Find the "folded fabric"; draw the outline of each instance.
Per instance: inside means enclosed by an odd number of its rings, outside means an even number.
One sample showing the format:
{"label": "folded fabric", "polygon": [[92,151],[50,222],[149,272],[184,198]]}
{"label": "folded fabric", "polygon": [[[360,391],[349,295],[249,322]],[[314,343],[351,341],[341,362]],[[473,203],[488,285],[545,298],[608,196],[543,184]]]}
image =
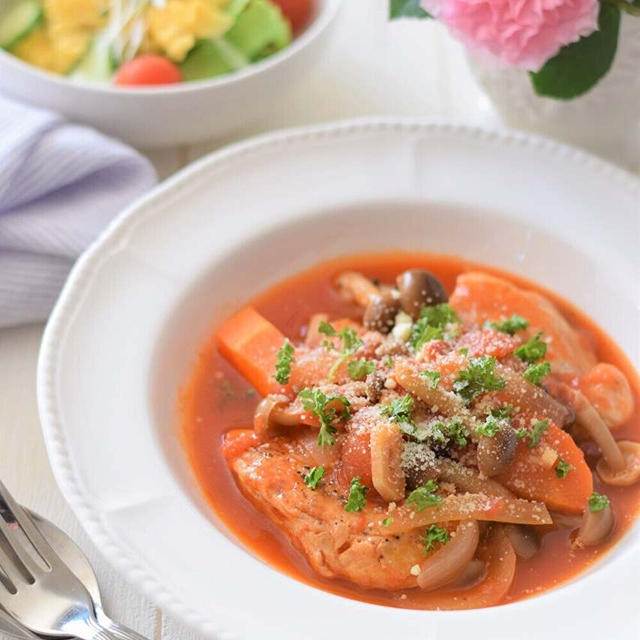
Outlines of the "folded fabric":
{"label": "folded fabric", "polygon": [[155,171],[148,160],[124,144],[85,127],[71,124],[56,114],[20,104],[0,96],[0,327],[45,320],[51,310],[74,261],[117,213],[156,183]]}

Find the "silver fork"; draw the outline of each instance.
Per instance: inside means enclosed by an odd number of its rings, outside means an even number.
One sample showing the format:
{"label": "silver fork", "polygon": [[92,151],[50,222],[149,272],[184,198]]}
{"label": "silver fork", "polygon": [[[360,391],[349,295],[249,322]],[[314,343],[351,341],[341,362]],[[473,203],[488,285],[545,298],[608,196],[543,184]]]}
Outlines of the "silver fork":
{"label": "silver fork", "polygon": [[0,498],[30,544],[32,548],[28,548],[21,536],[9,526],[4,518],[0,516],[0,532],[5,544],[0,544],[0,604],[9,615],[22,625],[35,634],[57,637],[75,636],[84,640],[146,640],[134,631],[120,627],[107,629],[98,622],[91,595],[44,538],[30,516],[13,498],[4,485],[0,481]]}

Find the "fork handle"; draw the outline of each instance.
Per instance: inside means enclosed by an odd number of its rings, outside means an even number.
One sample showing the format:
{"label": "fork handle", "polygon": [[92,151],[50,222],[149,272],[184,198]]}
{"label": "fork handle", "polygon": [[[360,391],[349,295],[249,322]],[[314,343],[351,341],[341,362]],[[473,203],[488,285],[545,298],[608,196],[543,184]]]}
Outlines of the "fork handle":
{"label": "fork handle", "polygon": [[77,637],[83,640],[146,640],[148,639],[132,630],[111,621],[105,616],[106,620],[104,625],[92,617],[84,618],[81,624],[74,623],[73,627],[69,626],[69,630]]}

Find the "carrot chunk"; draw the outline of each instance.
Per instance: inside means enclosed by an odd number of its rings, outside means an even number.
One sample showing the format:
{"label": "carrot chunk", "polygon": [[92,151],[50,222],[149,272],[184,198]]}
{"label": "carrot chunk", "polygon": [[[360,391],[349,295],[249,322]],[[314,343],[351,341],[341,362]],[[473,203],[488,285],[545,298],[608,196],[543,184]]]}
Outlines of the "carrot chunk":
{"label": "carrot chunk", "polygon": [[[508,470],[494,478],[503,484],[520,497],[543,502],[551,509],[569,513],[581,513],[593,489],[593,481],[591,472],[585,461],[582,452],[567,433],[550,423],[535,447],[529,448],[529,438],[523,438],[518,445],[514,459]],[[564,476],[557,466],[561,461],[571,466]]]}
{"label": "carrot chunk", "polygon": [[283,345],[285,337],[276,327],[251,307],[246,307],[231,317],[217,330],[216,337],[220,352],[255,388],[262,396],[272,393],[282,392],[283,388],[274,378],[275,368],[278,359],[277,352]]}

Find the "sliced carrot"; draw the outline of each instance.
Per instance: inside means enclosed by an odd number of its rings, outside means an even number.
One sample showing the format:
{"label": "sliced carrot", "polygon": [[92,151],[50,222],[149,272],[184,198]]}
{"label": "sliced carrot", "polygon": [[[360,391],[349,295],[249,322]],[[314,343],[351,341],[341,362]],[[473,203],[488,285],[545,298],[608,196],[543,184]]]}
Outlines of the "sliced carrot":
{"label": "sliced carrot", "polygon": [[464,321],[482,326],[487,321],[501,321],[515,313],[525,318],[529,323],[529,328],[517,335],[526,340],[539,331],[543,331],[548,345],[547,357],[555,374],[572,376],[581,375],[590,369],[596,362],[594,355],[590,350],[585,348],[583,342],[561,314],[549,300],[536,292],[522,289],[504,279],[481,272],[467,272],[457,278],[456,287],[449,300],[450,305]]}
{"label": "sliced carrot", "polygon": [[249,449],[259,444],[263,441],[258,434],[252,429],[234,429],[225,434],[222,442],[221,449],[223,455],[227,461],[232,461]]}
{"label": "sliced carrot", "polygon": [[221,354],[249,381],[261,395],[282,392],[283,388],[274,378],[278,350],[283,346],[285,336],[271,323],[251,307],[246,307],[231,317],[217,330],[216,337]]}
{"label": "sliced carrot", "polygon": [[[520,497],[543,502],[551,509],[569,513],[581,513],[593,491],[593,481],[591,472],[584,459],[583,454],[569,435],[551,423],[543,434],[538,445],[530,450],[527,437],[518,444],[514,460],[508,470],[494,479],[502,483]],[[564,479],[556,474],[556,468],[560,459],[572,466]]]}

